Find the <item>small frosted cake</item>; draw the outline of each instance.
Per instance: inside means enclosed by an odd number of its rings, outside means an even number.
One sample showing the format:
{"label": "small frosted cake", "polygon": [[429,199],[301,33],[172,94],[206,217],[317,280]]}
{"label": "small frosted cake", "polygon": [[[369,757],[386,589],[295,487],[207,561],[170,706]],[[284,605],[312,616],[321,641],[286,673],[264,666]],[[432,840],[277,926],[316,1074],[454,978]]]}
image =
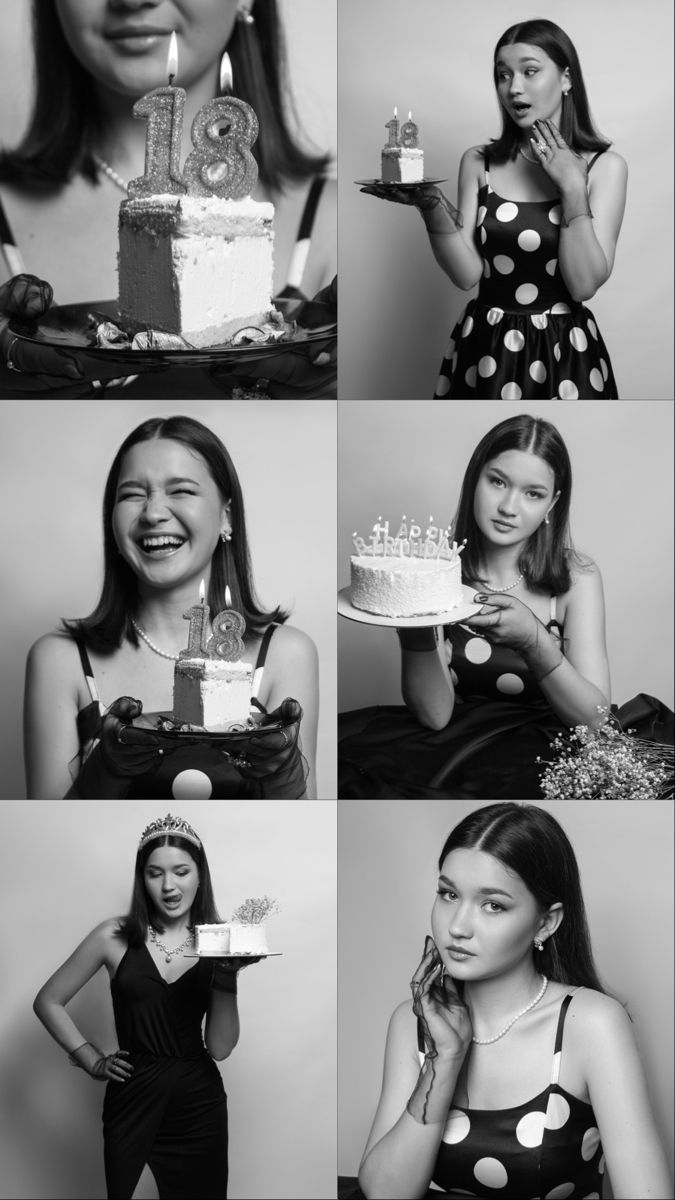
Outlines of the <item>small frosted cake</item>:
{"label": "small frosted cake", "polygon": [[244,326],[261,326],[273,313],[273,204],[254,201],[250,196],[239,200],[183,195],[160,195],[123,201],[119,213],[119,305],[121,321],[130,331],[155,330],[179,335],[196,348],[224,343]]}
{"label": "small frosted cake", "polygon": [[424,177],[424,153],[422,149],[402,145],[400,146],[385,146],[382,151],[381,163],[382,181],[393,183],[411,183],[422,182]]}
{"label": "small frosted cake", "polygon": [[252,665],[241,660],[232,662],[219,659],[201,658],[185,658],[177,660],[174,673],[173,716],[176,722],[215,732],[225,731],[233,726],[245,724],[249,716],[252,686]]}
{"label": "small frosted cake", "polygon": [[408,617],[448,612],[462,603],[461,559],[450,560],[443,558],[352,556],[351,561],[351,601],[355,607],[379,615],[391,617]]}
{"label": "small frosted cake", "polygon": [[232,955],[261,955],[269,953],[265,929],[262,924],[242,924],[230,921],[230,923],[195,925],[195,948],[197,953]]}

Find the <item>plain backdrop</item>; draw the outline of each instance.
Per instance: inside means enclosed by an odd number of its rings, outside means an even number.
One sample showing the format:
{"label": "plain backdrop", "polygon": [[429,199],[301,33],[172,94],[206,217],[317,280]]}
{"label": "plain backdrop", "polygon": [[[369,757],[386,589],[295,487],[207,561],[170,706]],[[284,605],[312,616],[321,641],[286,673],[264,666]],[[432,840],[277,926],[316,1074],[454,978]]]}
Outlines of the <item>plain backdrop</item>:
{"label": "plain backdrop", "polygon": [[464,149],[496,137],[501,127],[492,75],[493,50],[500,36],[513,23],[544,16],[564,28],[577,48],[596,125],[629,164],[627,207],[612,277],[589,302],[612,358],[620,398],[672,398],[673,256],[672,224],[673,6],[660,0],[601,2],[590,0],[545,0],[534,5],[518,0],[482,0],[474,5],[435,0],[418,0],[412,5],[395,0],[339,0],[339,106],[341,330],[339,396],[346,399],[432,397],[448,335],[473,292],[459,291],[435,264],[420,217],[415,211],[361,194],[353,181],[380,176],[380,155],[395,104],[403,120],[410,109],[419,128],[427,176],[448,181],[440,185],[452,202],[456,202],[458,164]]}
{"label": "plain backdrop", "polygon": [[[673,707],[673,408],[668,402],[547,401],[525,410],[522,401],[390,401],[339,402],[339,587],[348,585],[352,532],[367,536],[379,515],[396,524],[403,513],[425,521],[431,513],[440,525],[452,520],[469,457],[484,434],[501,420],[527,410],[556,424],[567,446],[573,469],[571,527],[574,544],[596,561],[603,577],[607,615],[607,640],[614,702],[621,704],[642,691]],[[400,704],[400,655],[394,630],[338,620],[340,711],[375,704]]]}
{"label": "plain backdrop", "polygon": [[320,669],[320,727],[317,776],[319,797],[335,798],[335,643],[336,403],[332,401],[107,401],[96,403],[46,400],[0,402],[0,498],[5,515],[4,548],[0,561],[0,624],[3,631],[3,687],[0,699],[0,760],[3,766],[0,796],[13,799],[25,796],[21,744],[21,719],[24,669],[28,648],[40,635],[58,626],[60,618],[90,614],[98,598],[102,575],[102,499],[105,480],[116,450],[126,436],[146,418],[184,413],[202,421],[220,437],[231,454],[242,485],[255,581],[262,605],[291,607],[290,622],[308,633],[318,646]]}
{"label": "plain backdrop", "polygon": [[[341,1174],[356,1175],[379,1096],[386,1030],[393,1008],[410,996],[409,981],[420,960],[436,888],[438,855],[450,830],[470,812],[481,806],[472,801],[341,801],[338,806],[339,968],[339,1162]],[[573,845],[579,865],[596,963],[605,988],[628,1006],[646,1073],[657,1124],[672,1162],[673,1130],[673,1030],[672,1007],[673,965],[673,806],[666,802],[546,801],[539,803],[559,821]]]}
{"label": "plain backdrop", "polygon": [[[228,1096],[230,1141],[230,1197],[234,1200],[328,1198],[335,1195],[336,1088],[336,803],[300,801],[181,802],[179,815],[188,820],[202,839],[210,866],[218,910],[226,918],[246,897],[268,895],[278,901],[281,910],[267,925],[269,948],[282,954],[243,970],[239,978],[240,1041],[229,1059],[219,1064]],[[0,812],[4,864],[0,879],[3,913],[14,912],[12,936],[7,938],[0,992],[0,1195],[8,1200],[90,1200],[105,1196],[101,1118],[104,1087],[74,1068],[31,1011],[36,991],[98,922],[128,911],[136,849],[143,828],[165,813],[152,802],[3,802]],[[107,1054],[117,1047],[107,973],[103,968],[68,1007],[81,1032]]]}
{"label": "plain backdrop", "polygon": [[[336,108],[337,66],[335,46],[337,0],[279,0],[286,36],[290,78],[295,105],[302,129],[315,145],[334,154],[337,141],[337,117]],[[0,145],[14,145],[24,128],[29,114],[32,95],[32,56],[30,44],[30,0],[2,0],[0,50]]]}

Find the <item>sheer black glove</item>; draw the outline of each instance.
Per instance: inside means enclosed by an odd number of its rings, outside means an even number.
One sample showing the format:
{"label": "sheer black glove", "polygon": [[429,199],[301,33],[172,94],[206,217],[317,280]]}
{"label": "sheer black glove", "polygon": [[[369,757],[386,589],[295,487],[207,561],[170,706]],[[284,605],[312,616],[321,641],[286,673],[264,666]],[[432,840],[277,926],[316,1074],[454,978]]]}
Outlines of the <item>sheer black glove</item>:
{"label": "sheer black glove", "polygon": [[[304,797],[307,772],[306,765],[300,750],[299,739],[302,708],[295,699],[286,698],[278,708],[264,716],[255,733],[242,740],[241,756],[237,761],[237,767],[244,778],[258,780],[261,797],[275,799],[300,798]],[[265,726],[271,726],[270,730],[265,732]]]}
{"label": "sheer black glove", "polygon": [[100,739],[82,766],[67,798],[74,797],[85,799],[110,799],[125,798],[132,778],[157,768],[165,751],[161,737],[150,730],[133,726],[132,721],[142,713],[142,703],[130,697],[122,697],[113,702],[101,723]]}

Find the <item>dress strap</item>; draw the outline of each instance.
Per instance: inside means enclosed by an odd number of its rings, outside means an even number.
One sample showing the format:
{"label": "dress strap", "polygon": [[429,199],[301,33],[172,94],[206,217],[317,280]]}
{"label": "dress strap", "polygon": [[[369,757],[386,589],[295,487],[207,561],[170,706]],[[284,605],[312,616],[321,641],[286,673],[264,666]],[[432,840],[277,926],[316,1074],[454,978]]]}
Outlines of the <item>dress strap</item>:
{"label": "dress strap", "polygon": [[92,701],[100,705],[100,701],[94,676],[86,646],[83,639],[76,637],[74,639],[78,650],[80,659],[88,690]]}
{"label": "dress strap", "polygon": [[252,696],[257,698],[260,690],[265,663],[271,638],[278,625],[273,623],[268,626],[263,635],[259,649],[253,676]]}
{"label": "dress strap", "polygon": [[574,995],[570,993],[565,996],[562,1003],[557,1026],[554,1050],[551,1079],[551,1085],[557,1085],[559,1078],[564,1025],[567,1012]]}
{"label": "dress strap", "polygon": [[550,621],[552,622],[556,621],[556,612],[557,598],[555,595],[550,597]]}
{"label": "dress strap", "polygon": [[588,164],[587,173],[588,174],[596,161],[605,152],[606,148],[604,148],[598,151],[597,151]]}
{"label": "dress strap", "polygon": [[281,294],[284,298],[302,297],[301,286],[311,247],[311,239],[320,200],[326,181],[326,177],[322,175],[314,177],[307,195],[292,252],[285,286]]}
{"label": "dress strap", "polygon": [[489,153],[487,147],[485,147],[483,152],[484,156],[485,185],[488,189],[490,185],[489,176]]}

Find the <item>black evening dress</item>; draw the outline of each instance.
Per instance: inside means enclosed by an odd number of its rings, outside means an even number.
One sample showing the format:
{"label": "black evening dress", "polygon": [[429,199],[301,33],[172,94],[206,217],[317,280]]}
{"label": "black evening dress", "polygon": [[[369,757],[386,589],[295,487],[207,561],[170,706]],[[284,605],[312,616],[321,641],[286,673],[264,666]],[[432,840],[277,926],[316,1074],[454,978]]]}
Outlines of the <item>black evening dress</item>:
{"label": "black evening dress", "polygon": [[130,1200],[146,1163],[152,1171],[162,1200],[222,1200],[227,1196],[228,1158],[227,1100],[219,1070],[204,1047],[201,1025],[208,1006],[213,963],[202,958],[171,984],[164,981],[146,946],[127,949],[110,984],[119,1047],[128,1051],[134,1072],[124,1083],[108,1082],[103,1109],[104,1154],[108,1200]]}
{"label": "black evening dress", "polygon": [[562,208],[558,200],[511,201],[497,194],[489,182],[489,156],[486,150],[485,182],[479,190],[479,206],[474,241],[484,263],[478,296],[469,302],[453,329],[436,384],[435,398],[468,399],[618,399],[610,358],[591,310],[572,298],[559,270],[558,251]]}

